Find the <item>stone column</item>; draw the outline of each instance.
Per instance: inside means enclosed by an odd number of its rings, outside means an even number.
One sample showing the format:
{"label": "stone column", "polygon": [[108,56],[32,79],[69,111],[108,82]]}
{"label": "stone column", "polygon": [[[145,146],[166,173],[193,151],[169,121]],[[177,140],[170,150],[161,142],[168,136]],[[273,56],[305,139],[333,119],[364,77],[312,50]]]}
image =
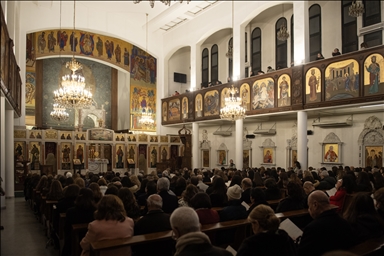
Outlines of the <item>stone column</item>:
{"label": "stone column", "polygon": [[192,169],[201,167],[200,160],[199,162],[200,157],[200,153],[199,136],[199,124],[195,122],[193,123],[192,124]]}
{"label": "stone column", "polygon": [[[294,56],[295,66],[300,64],[309,62],[309,35],[308,10],[309,6],[308,1],[293,1],[294,26]],[[289,21],[287,25],[289,28]]]}
{"label": "stone column", "polygon": [[238,119],[240,120],[236,120],[236,125],[235,144],[235,158],[234,162],[236,166],[237,169],[242,170],[243,166],[243,121],[245,120],[241,119]]}
{"label": "stone column", "polygon": [[297,114],[297,122],[298,120],[297,129],[298,127],[297,136],[297,158],[301,165],[302,170],[307,170],[308,166],[307,145],[307,112],[303,111],[298,111]]}

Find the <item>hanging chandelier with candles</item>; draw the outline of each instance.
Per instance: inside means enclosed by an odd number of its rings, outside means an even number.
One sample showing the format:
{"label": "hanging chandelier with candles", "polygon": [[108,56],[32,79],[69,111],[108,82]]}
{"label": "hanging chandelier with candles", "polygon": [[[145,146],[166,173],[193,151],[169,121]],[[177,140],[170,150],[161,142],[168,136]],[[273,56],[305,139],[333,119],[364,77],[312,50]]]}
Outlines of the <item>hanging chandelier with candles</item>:
{"label": "hanging chandelier with candles", "polygon": [[[91,106],[93,102],[92,94],[89,90],[85,89],[85,78],[78,72],[82,69],[82,65],[75,59],[74,54],[76,52],[73,52],[72,60],[66,63],[66,68],[70,69],[72,74],[62,76],[61,84],[59,89],[54,91],[54,102],[65,108],[76,108],[74,109],[83,108],[87,108]],[[73,24],[74,26],[73,31],[77,31],[75,29],[76,5],[76,1],[74,1],[74,9]],[[75,36],[73,36],[73,41],[75,41]]]}
{"label": "hanging chandelier with candles", "polygon": [[285,23],[280,26],[280,30],[277,33],[277,39],[281,41],[286,41],[289,37],[289,33],[288,33],[286,24]]}
{"label": "hanging chandelier with candles", "polygon": [[[289,38],[289,34],[287,28],[287,26],[284,22],[280,27],[279,31],[277,33],[277,39],[280,41],[285,41]],[[282,18],[283,16],[284,18],[284,4],[282,4],[283,14]]]}
{"label": "hanging chandelier with candles", "polygon": [[359,17],[361,15],[365,12],[364,5],[361,1],[353,1],[350,7],[349,8],[349,16],[355,17]]}
{"label": "hanging chandelier with candles", "polygon": [[60,105],[66,108],[87,108],[91,106],[93,102],[92,94],[89,90],[85,89],[85,78],[79,74],[76,74],[76,71],[82,70],[82,65],[78,62],[77,62],[73,56],[72,60],[66,63],[66,68],[70,69],[73,72],[69,75],[65,75],[62,77],[61,88],[54,91],[54,101]]}
{"label": "hanging chandelier with candles", "polygon": [[53,111],[51,111],[50,115],[51,119],[52,119],[59,122],[63,122],[69,119],[69,114],[67,113],[65,108],[56,103],[54,103],[53,106]]}
{"label": "hanging chandelier with candles", "polygon": [[[171,0],[160,0],[160,2],[164,3],[166,5],[170,6],[171,2]],[[153,0],[149,0],[151,1],[148,1],[152,9],[153,7],[154,9],[154,5],[155,1]],[[140,0],[134,0],[133,3],[136,4],[140,3],[142,1]],[[180,3],[183,3],[183,0],[179,0]],[[188,3],[186,4],[189,4],[190,0],[185,1]]]}
{"label": "hanging chandelier with candles", "polygon": [[144,126],[149,127],[153,125],[154,123],[154,119],[152,117],[152,112],[151,114],[148,110],[144,110],[144,112],[142,114],[140,120],[139,118],[139,123]]}
{"label": "hanging chandelier with candles", "polygon": [[226,94],[225,101],[225,107],[220,110],[220,118],[223,119],[233,121],[240,119],[244,119],[246,110],[245,109],[242,105],[242,101],[240,97],[238,97],[234,96],[238,93],[238,89],[233,86],[232,84],[232,88],[228,90]]}

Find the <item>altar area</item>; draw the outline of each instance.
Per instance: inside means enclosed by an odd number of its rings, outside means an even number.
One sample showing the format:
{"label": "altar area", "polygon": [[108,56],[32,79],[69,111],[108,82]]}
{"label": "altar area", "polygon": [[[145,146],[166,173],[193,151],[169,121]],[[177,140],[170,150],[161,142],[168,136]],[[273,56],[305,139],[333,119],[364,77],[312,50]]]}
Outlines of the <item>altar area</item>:
{"label": "altar area", "polygon": [[123,173],[130,171],[130,173],[137,173],[142,169],[146,174],[155,171],[158,163],[168,163],[172,159],[176,159],[182,155],[184,151],[184,145],[178,135],[155,135],[142,133],[138,134],[120,133],[116,133],[112,130],[103,128],[94,128],[84,131],[63,131],[54,129],[40,130],[34,130],[20,129],[14,131],[14,147],[15,161],[30,161],[30,166],[29,171],[40,173],[41,169],[40,166],[52,166],[52,174],[63,174],[67,171],[79,171],[83,174],[89,171],[96,173],[111,171]]}

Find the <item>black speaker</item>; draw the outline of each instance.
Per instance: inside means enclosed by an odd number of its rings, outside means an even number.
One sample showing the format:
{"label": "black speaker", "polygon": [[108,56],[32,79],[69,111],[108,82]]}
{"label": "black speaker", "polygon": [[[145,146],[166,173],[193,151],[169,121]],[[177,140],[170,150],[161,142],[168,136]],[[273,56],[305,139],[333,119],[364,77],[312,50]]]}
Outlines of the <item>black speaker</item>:
{"label": "black speaker", "polygon": [[311,130],[307,130],[307,135],[313,135],[313,131]]}
{"label": "black speaker", "polygon": [[255,137],[256,136],[252,134],[248,134],[247,133],[246,138],[250,139],[254,139]]}

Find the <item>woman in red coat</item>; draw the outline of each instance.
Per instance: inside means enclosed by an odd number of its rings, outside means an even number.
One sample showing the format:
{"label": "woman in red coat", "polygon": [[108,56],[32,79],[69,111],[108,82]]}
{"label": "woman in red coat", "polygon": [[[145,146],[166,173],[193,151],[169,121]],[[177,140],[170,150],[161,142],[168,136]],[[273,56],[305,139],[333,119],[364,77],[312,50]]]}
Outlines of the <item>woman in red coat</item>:
{"label": "woman in red coat", "polygon": [[335,186],[337,190],[335,194],[336,195],[330,196],[330,203],[339,207],[337,211],[342,212],[344,201],[346,194],[351,194],[354,192],[355,188],[355,184],[354,180],[350,175],[352,174],[346,174],[348,175],[344,175],[342,179],[338,180]]}

